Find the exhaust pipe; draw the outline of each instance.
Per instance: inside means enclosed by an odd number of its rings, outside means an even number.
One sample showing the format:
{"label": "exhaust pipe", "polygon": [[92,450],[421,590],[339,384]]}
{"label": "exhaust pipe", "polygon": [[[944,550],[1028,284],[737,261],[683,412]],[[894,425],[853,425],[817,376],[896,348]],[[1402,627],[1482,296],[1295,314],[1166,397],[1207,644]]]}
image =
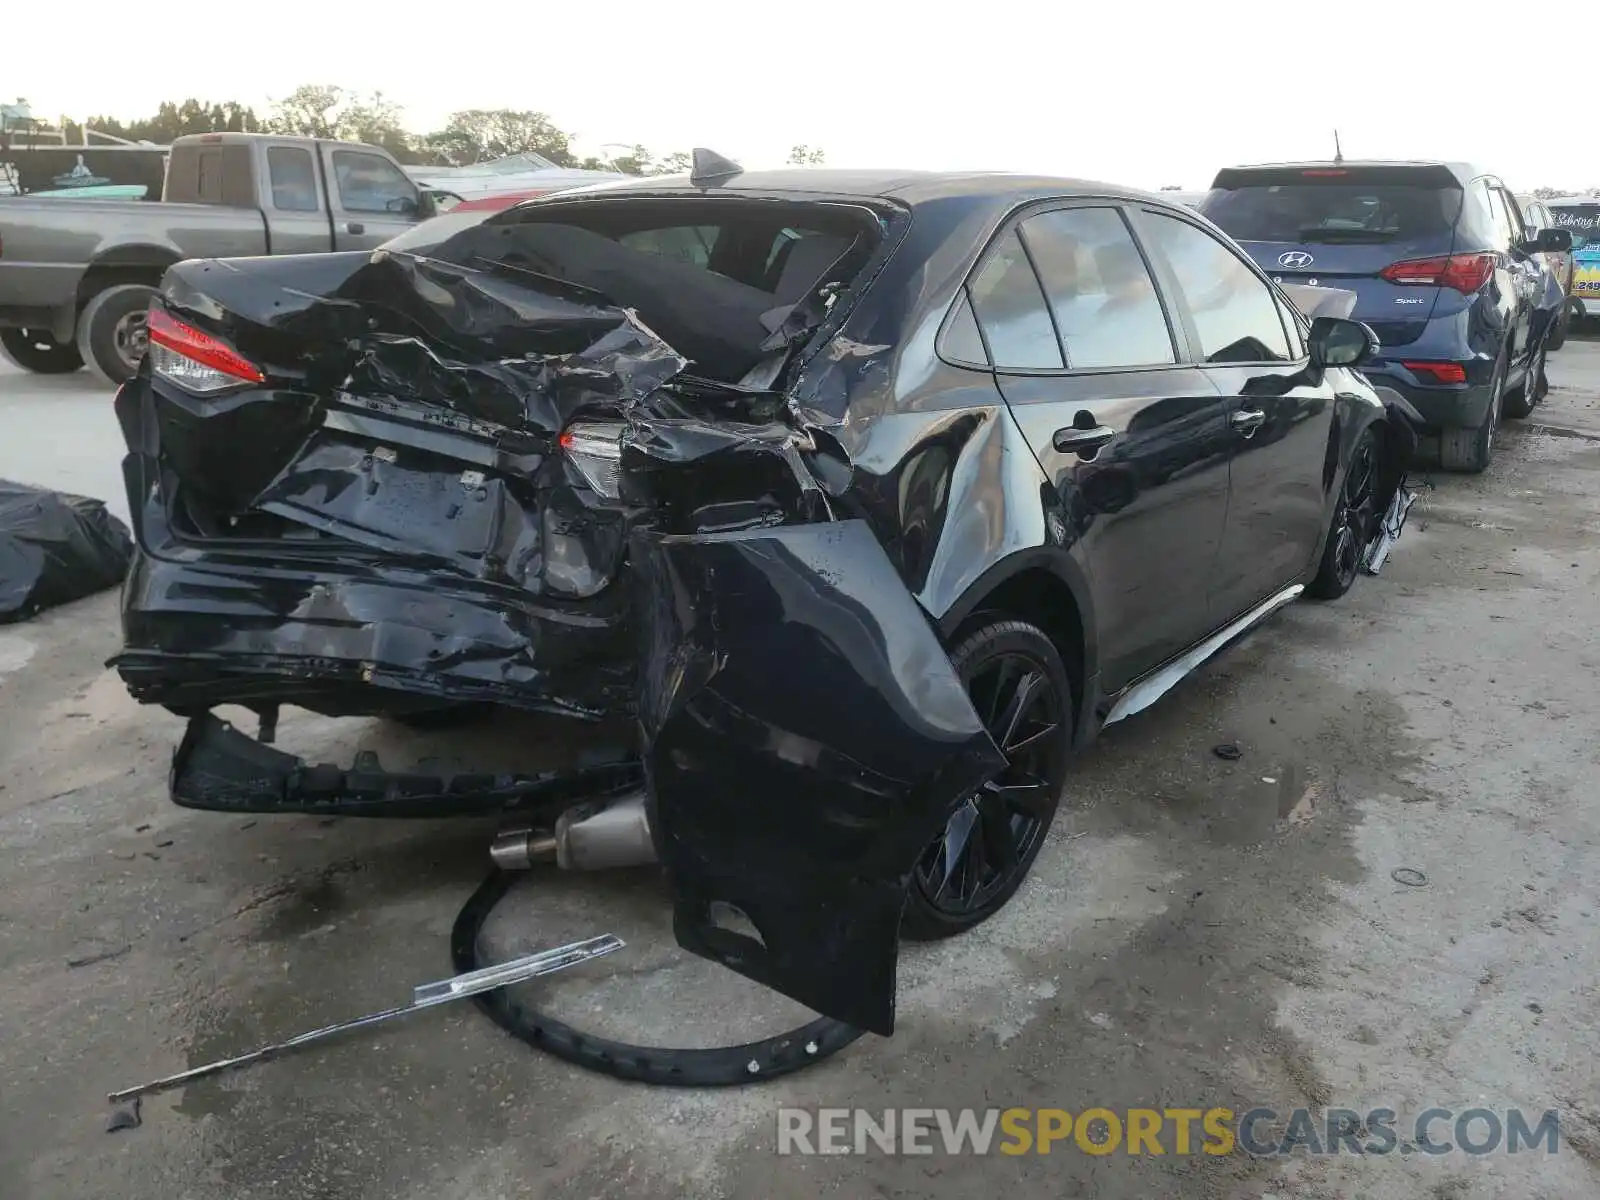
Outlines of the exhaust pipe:
{"label": "exhaust pipe", "polygon": [[593,870],[641,865],[657,861],[646,811],[644,790],[637,790],[608,803],[584,804],[568,809],[557,819],[553,833],[544,833],[526,826],[501,830],[490,848],[491,859],[501,870],[524,870],[536,863],[555,861],[562,869]]}

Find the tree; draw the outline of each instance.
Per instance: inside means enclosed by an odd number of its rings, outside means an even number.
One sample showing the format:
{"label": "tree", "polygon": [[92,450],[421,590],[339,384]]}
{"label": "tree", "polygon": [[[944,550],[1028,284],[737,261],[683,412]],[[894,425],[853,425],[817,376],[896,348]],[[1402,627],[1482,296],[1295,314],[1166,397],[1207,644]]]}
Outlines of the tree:
{"label": "tree", "polygon": [[335,85],[308,84],[298,87],[286,97],[275,102],[273,112],[267,123],[269,131],[300,136],[365,142],[386,149],[401,162],[419,162],[412,135],[402,127],[401,108],[377,91],[363,97]]}
{"label": "tree", "polygon": [[1534,190],[1532,194],[1535,198],[1543,200],[1551,199],[1561,195],[1566,194],[1560,189],[1549,187],[1539,187]]}
{"label": "tree", "polygon": [[216,132],[260,132],[262,123],[252,109],[234,102],[207,103],[191,97],[180,102],[163,102],[154,116],[127,122],[108,116],[92,116],[83,123],[63,120],[62,130],[69,142],[85,142],[85,129],[91,129],[131,141],[146,141],[165,145],[180,136]]}
{"label": "tree", "polygon": [[687,173],[692,167],[692,153],[685,151],[677,151],[658,157],[645,146],[636,143],[628,153],[609,160],[585,159],[585,165],[588,169],[607,170],[634,176],[656,176]]}
{"label": "tree", "polygon": [[799,144],[792,148],[787,161],[792,166],[819,166],[825,163],[825,152],[820,148],[814,148],[804,144]]}
{"label": "tree", "polygon": [[1160,191],[1183,191],[1181,185],[1163,185],[1160,189]]}
{"label": "tree", "polygon": [[452,114],[444,128],[429,134],[422,141],[428,154],[451,165],[468,165],[518,154],[535,153],[560,166],[572,166],[576,161],[570,149],[570,135],[558,129],[546,114],[537,111],[501,109],[497,110],[465,110]]}

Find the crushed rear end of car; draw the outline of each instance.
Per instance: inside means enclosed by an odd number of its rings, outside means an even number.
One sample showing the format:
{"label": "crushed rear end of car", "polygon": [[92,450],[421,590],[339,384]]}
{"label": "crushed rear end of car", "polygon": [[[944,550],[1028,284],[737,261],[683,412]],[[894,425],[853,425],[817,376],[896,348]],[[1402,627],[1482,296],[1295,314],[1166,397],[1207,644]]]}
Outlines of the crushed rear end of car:
{"label": "crushed rear end of car", "polygon": [[[1004,764],[929,621],[866,522],[843,517],[835,502],[852,470],[838,442],[791,403],[785,389],[795,363],[836,333],[857,291],[894,247],[894,213],[765,198],[753,267],[764,271],[760,288],[628,244],[651,204],[701,205],[707,222],[748,199],[677,197],[543,203],[464,228],[427,250],[184,263],[172,269],[151,318],[151,358],[117,398],[137,553],[124,598],[124,649],[113,661],[135,696],[191,717],[170,780],[178,804],[231,811],[445,815],[540,803],[552,780],[503,776],[444,778],[302,762],[265,745],[281,703],[333,714],[399,712],[480,700],[583,718],[632,713],[639,729],[639,755],[577,782],[609,797],[642,782],[654,855],[668,870],[680,943],[830,1016],[879,1033],[893,1032],[897,933],[911,867],[963,798]],[[258,709],[263,735],[255,740],[209,714],[221,703]]]}

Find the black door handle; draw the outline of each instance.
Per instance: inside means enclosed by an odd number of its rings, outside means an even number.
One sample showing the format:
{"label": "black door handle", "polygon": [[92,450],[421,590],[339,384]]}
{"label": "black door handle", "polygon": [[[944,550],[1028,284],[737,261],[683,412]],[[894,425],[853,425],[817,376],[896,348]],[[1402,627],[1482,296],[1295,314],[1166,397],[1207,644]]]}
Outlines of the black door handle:
{"label": "black door handle", "polygon": [[1093,454],[1112,440],[1117,433],[1114,429],[1101,425],[1085,427],[1074,425],[1058,429],[1053,436],[1053,446],[1059,453],[1075,452],[1081,455]]}
{"label": "black door handle", "polygon": [[348,233],[354,235],[363,235],[365,230],[364,224],[359,222],[348,222],[346,228]]}

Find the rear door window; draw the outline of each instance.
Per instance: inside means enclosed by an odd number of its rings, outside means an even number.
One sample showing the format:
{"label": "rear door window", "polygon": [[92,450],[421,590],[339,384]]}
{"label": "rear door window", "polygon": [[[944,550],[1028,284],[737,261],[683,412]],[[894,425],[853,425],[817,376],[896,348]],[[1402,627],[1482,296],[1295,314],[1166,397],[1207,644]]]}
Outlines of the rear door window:
{"label": "rear door window", "polygon": [[1045,289],[1065,352],[1066,366],[1077,369],[1103,369],[1175,363],[1173,341],[1155,284],[1119,210],[1109,207],[1080,207],[1044,212],[1025,221],[1020,230]]}
{"label": "rear door window", "polygon": [[1041,285],[1014,228],[999,241],[968,286],[974,311],[994,366],[998,369],[1060,369],[1064,367],[1060,346]]}
{"label": "rear door window", "polygon": [[1504,249],[1509,247],[1514,236],[1514,222],[1499,189],[1486,183],[1478,184],[1490,214],[1495,249]]}
{"label": "rear door window", "polygon": [[1234,251],[1204,229],[1175,217],[1146,211],[1142,221],[1169,264],[1194,323],[1204,361],[1217,364],[1289,361],[1291,352],[1275,293]]}
{"label": "rear door window", "polygon": [[267,157],[269,178],[274,208],[284,211],[315,212],[320,208],[312,157],[308,149],[296,147],[277,146],[268,148]]}

